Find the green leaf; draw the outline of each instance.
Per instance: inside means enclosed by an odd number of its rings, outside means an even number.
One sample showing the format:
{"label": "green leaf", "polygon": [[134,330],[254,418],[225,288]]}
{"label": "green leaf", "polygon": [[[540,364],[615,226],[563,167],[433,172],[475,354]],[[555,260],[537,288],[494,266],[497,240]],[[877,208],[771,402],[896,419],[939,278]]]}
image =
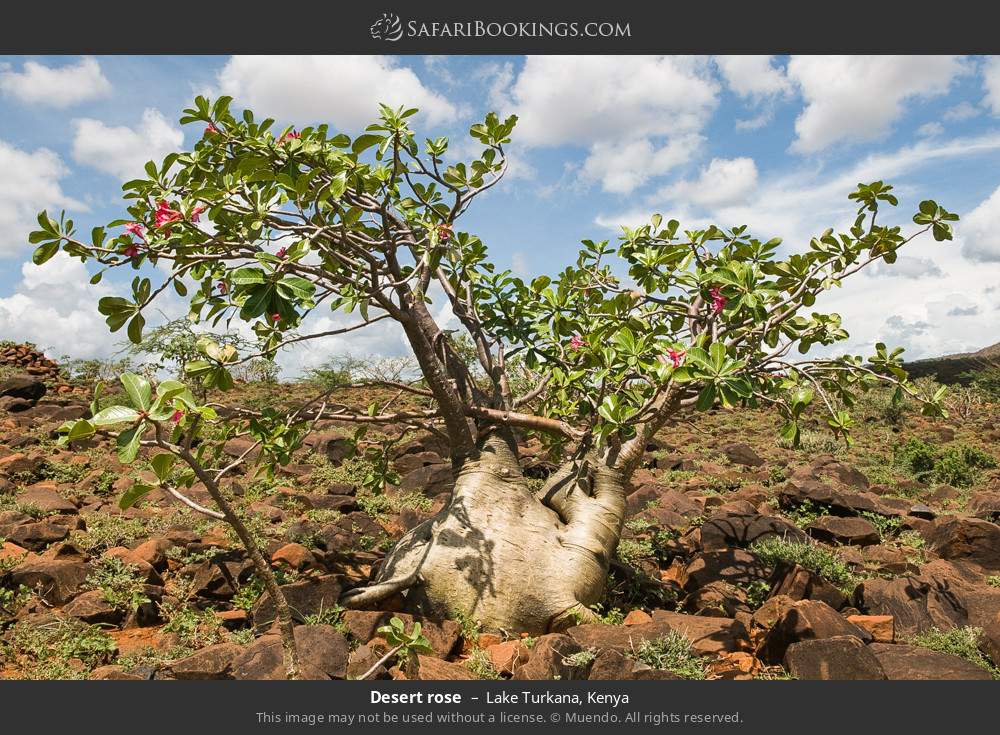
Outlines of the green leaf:
{"label": "green leaf", "polygon": [[91,418],[91,423],[95,426],[107,426],[127,422],[133,422],[139,418],[138,412],[131,408],[124,406],[113,406],[103,409]]}
{"label": "green leaf", "polygon": [[59,241],[52,241],[41,244],[35,251],[32,256],[32,260],[35,265],[41,265],[48,261],[58,252],[59,246]]}
{"label": "green leaf", "polygon": [[380,135],[364,134],[355,139],[352,145],[352,153],[359,154],[367,149],[382,142],[384,138]]}
{"label": "green leaf", "polygon": [[117,453],[119,461],[124,464],[129,464],[136,459],[140,446],[141,439],[146,427],[141,424],[119,434],[117,441]]}
{"label": "green leaf", "polygon": [[119,500],[119,509],[126,510],[131,507],[143,497],[156,488],[152,485],[137,482],[123,494]]}
{"label": "green leaf", "polygon": [[168,452],[155,455],[151,460],[151,465],[154,472],[160,481],[165,481],[169,475],[176,458],[173,454]]}
{"label": "green leaf", "polygon": [[148,411],[150,406],[152,393],[149,381],[135,373],[127,372],[122,375],[120,379],[134,407],[141,411]]}
{"label": "green leaf", "polygon": [[66,436],[67,441],[71,441],[87,437],[93,435],[95,430],[94,425],[90,422],[86,420],[79,420],[73,424]]}

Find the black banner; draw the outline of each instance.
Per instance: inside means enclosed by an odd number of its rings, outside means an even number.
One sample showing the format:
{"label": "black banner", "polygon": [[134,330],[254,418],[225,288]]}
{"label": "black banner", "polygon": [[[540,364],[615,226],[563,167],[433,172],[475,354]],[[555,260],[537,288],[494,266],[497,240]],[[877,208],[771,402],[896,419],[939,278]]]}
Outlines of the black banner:
{"label": "black banner", "polygon": [[686,682],[682,681],[592,682],[117,682],[3,682],[0,688],[4,733],[49,733],[71,728],[75,733],[95,730],[103,734],[239,732],[243,735],[350,731],[355,732],[421,731],[444,732],[496,731],[570,733],[707,733],[808,732],[812,735],[885,732],[928,733],[992,725],[995,718],[995,682]]}
{"label": "black banner", "polygon": [[246,53],[397,54],[433,53],[464,54],[544,53],[550,54],[747,53],[988,53],[1000,51],[1000,36],[996,31],[996,4],[954,0],[947,3],[846,1],[825,3],[780,0],[692,2],[673,0],[655,2],[628,0],[602,4],[517,2],[483,4],[445,0],[409,3],[392,0],[351,4],[331,0],[262,5],[181,1],[155,6],[121,0],[103,0],[98,3],[73,3],[41,15],[38,6],[28,3],[7,3],[0,24],[0,53],[25,54],[57,53],[184,54]]}

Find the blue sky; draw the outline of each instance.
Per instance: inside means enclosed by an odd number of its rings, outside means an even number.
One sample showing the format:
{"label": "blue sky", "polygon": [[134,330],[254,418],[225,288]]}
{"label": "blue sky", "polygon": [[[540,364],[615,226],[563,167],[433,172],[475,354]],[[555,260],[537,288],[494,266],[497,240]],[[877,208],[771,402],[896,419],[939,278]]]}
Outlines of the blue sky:
{"label": "blue sky", "polygon": [[[489,110],[519,114],[508,179],[473,206],[462,227],[482,236],[498,264],[526,275],[556,271],[574,258],[579,240],[615,238],[620,223],[635,223],[658,211],[689,226],[749,224],[759,236],[783,236],[787,249],[799,249],[826,227],[845,227],[852,217],[846,196],[858,182],[882,178],[896,185],[902,200],[897,222],[905,224],[921,198],[934,198],[963,217],[954,244],[920,243],[894,267],[863,275],[819,304],[842,314],[852,337],[839,351],[864,352],[876,339],[903,345],[911,358],[969,350],[1000,341],[1000,121],[1000,59],[977,57],[274,57],[163,57],[0,57],[0,338],[34,341],[53,355],[105,356],[120,348],[119,336],[108,334],[96,307],[96,298],[123,288],[113,281],[89,287],[82,264],[59,257],[40,269],[31,265],[27,237],[38,209],[65,210],[86,230],[121,215],[121,181],[141,174],[142,163],[191,144],[202,131],[178,126],[179,111],[199,93],[233,95],[236,104],[296,126],[325,121],[354,136],[373,118],[378,101],[419,106],[418,133],[450,136],[456,156],[471,149],[465,131]],[[304,349],[282,359],[288,376],[336,352],[398,354],[405,349],[397,332],[380,326],[372,332]],[[176,299],[160,306],[171,317],[184,311]],[[338,322],[338,315],[317,315],[317,328]]]}

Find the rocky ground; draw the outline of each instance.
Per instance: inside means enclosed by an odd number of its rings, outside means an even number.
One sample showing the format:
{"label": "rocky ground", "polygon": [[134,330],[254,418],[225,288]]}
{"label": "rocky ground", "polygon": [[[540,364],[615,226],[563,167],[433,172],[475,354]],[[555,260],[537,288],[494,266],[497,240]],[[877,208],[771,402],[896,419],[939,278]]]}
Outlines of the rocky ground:
{"label": "rocky ground", "polygon": [[[778,444],[776,418],[756,411],[715,411],[691,416],[666,427],[651,444],[628,498],[630,515],[610,577],[608,597],[597,610],[603,621],[532,639],[481,630],[472,619],[419,620],[434,652],[421,655],[415,676],[424,679],[510,678],[521,679],[987,679],[1000,676],[1000,497],[998,405],[984,400],[966,417],[928,420],[875,396],[861,407],[856,447],[848,450],[819,431],[807,431],[799,450]],[[56,447],[54,429],[66,420],[86,416],[86,398],[54,387],[52,376],[25,373],[0,384],[0,678],[183,679],[257,679],[282,677],[279,641],[272,628],[273,606],[228,529],[156,494],[123,513],[116,499],[146,467],[120,467],[108,440],[98,437],[69,451]],[[394,447],[393,467],[402,481],[379,495],[362,487],[367,460],[351,453],[345,427],[321,423],[305,451],[272,482],[238,477],[229,489],[267,551],[301,623],[296,630],[308,677],[340,679],[360,676],[388,649],[377,629],[395,615],[410,624],[397,599],[374,611],[345,611],[336,604],[342,590],[365,583],[395,538],[442,507],[453,483],[446,449],[433,436],[415,436]],[[236,394],[249,402],[279,402],[300,388],[292,386],[241,386]],[[542,479],[552,466],[536,439],[520,446],[528,476]],[[391,660],[372,675],[383,678],[406,676]],[[235,457],[247,449],[243,440],[232,440],[225,451]],[[195,486],[194,499],[210,502]]]}

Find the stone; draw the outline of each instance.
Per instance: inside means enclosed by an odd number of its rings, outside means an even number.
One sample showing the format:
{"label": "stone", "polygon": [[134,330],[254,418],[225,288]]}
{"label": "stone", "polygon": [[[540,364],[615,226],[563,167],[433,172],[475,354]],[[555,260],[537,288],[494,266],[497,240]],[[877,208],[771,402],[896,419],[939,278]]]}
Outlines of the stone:
{"label": "stone", "polygon": [[807,526],[806,533],[818,540],[828,543],[861,546],[866,546],[880,543],[881,539],[880,535],[874,524],[864,518],[824,515],[818,517]]}
{"label": "stone", "polygon": [[454,487],[455,480],[451,465],[442,463],[442,464],[422,466],[409,472],[401,478],[399,486],[400,492],[417,492],[429,497],[450,493]]}
{"label": "stone", "polygon": [[527,662],[530,656],[530,650],[521,640],[512,640],[488,646],[485,650],[494,668],[500,673],[512,674]]}
{"label": "stone", "polygon": [[869,646],[889,680],[992,680],[990,673],[984,669],[958,656],[911,645],[876,642]]}
{"label": "stone", "polygon": [[726,582],[715,581],[697,589],[688,594],[683,603],[682,612],[700,616],[732,618],[739,611],[749,611],[745,591],[740,588]]}
{"label": "stone", "polygon": [[284,545],[273,553],[271,557],[272,564],[280,564],[295,570],[301,570],[317,566],[318,562],[313,554],[309,549],[302,545],[297,543],[290,543]]}
{"label": "stone", "polygon": [[348,663],[347,674],[349,679],[359,679],[372,670],[365,680],[373,680],[388,678],[388,671],[386,667],[391,661],[387,661],[375,667],[384,655],[371,646],[361,645],[351,652]]}
{"label": "stone", "polygon": [[770,580],[771,589],[770,595],[783,595],[796,600],[808,599],[821,601],[838,611],[847,604],[847,599],[841,590],[821,576],[810,571],[796,564],[782,562],[777,565]]}
{"label": "stone", "polygon": [[782,661],[789,646],[797,642],[835,637],[852,636],[861,641],[870,640],[870,635],[861,628],[851,623],[827,604],[819,601],[809,600],[801,600],[785,609],[765,636],[758,652],[760,659],[772,663],[778,663]]}
{"label": "stone", "polygon": [[645,642],[664,637],[673,631],[680,633],[689,639],[695,653],[708,655],[723,651],[741,650],[749,646],[749,641],[744,626],[736,620],[689,615],[661,610],[653,610],[651,623],[628,626],[614,626],[597,623],[574,626],[565,632],[582,648],[604,649],[610,648],[625,652],[629,651]]}
{"label": "stone", "polygon": [[644,611],[639,609],[633,609],[624,617],[623,624],[627,626],[634,625],[638,625],[652,622],[652,617]]}
{"label": "stone", "polygon": [[464,680],[474,680],[479,679],[469,668],[461,664],[446,661],[436,657],[418,654],[417,662],[416,680],[432,681],[443,680],[459,681]]}
{"label": "stone", "polygon": [[9,581],[14,588],[22,584],[38,593],[40,597],[50,604],[61,605],[72,599],[79,591],[90,572],[90,566],[82,561],[70,560],[35,559],[26,561],[9,571]]}
{"label": "stone", "polygon": [[585,679],[587,673],[585,669],[568,664],[566,659],[584,649],[569,635],[556,633],[540,636],[531,650],[528,661],[515,671],[513,678],[517,680],[551,680],[557,678],[561,680],[572,680]]}
{"label": "stone", "polygon": [[979,491],[971,494],[969,498],[967,506],[970,513],[979,518],[992,521],[1000,520],[1000,492],[990,491]]}
{"label": "stone", "polygon": [[0,385],[0,397],[10,396],[11,397],[24,399],[32,402],[36,402],[44,396],[47,390],[45,382],[37,377],[25,375],[15,375],[3,381]]}
{"label": "stone", "polygon": [[743,624],[734,619],[690,615],[662,610],[652,610],[653,624],[667,624],[671,629],[685,636],[690,641],[693,652],[703,655],[713,655],[723,652],[734,652],[749,648],[749,640],[747,631]]}
{"label": "stone", "polygon": [[800,680],[885,680],[887,676],[879,661],[863,642],[855,637],[849,635],[802,641],[789,646],[784,657],[784,665],[793,677]]}
{"label": "stone", "polygon": [[892,643],[895,639],[895,620],[893,616],[889,615],[864,615],[859,614],[847,616],[848,621],[861,628],[869,633],[873,641],[881,643]]}
{"label": "stone", "polygon": [[[342,679],[346,677],[349,652],[347,640],[330,625],[299,625],[294,630],[296,646],[299,654],[302,679]],[[236,679],[285,679],[280,636],[276,635],[266,635],[257,639],[240,653],[232,662],[232,676]]]}
{"label": "stone", "polygon": [[448,656],[456,649],[461,638],[461,627],[454,621],[445,619],[438,621],[405,613],[356,610],[347,610],[343,615],[343,623],[350,638],[361,643],[367,643],[378,636],[378,628],[389,623],[394,616],[402,620],[407,630],[410,630],[414,622],[420,622],[423,634],[428,640],[436,655],[443,658]]}
{"label": "stone", "polygon": [[70,530],[66,525],[47,520],[30,523],[25,523],[17,526],[6,536],[10,541],[25,548],[35,551],[44,550],[48,545],[67,538]]}
{"label": "stone", "polygon": [[39,483],[29,487],[17,495],[17,501],[34,506],[47,513],[68,514],[74,514],[78,513],[77,506],[59,494],[54,485],[46,483]]}
{"label": "stone", "polygon": [[730,462],[741,465],[755,467],[762,466],[766,461],[759,456],[755,450],[745,443],[731,443],[722,447],[722,451]]}
{"label": "stone", "polygon": [[608,649],[599,652],[589,667],[588,680],[614,681],[629,680],[679,680],[680,677],[668,671],[653,669],[626,656],[618,650]]}
{"label": "stone", "polygon": [[925,535],[928,549],[944,559],[970,561],[990,570],[1000,570],[1000,525],[981,519],[956,516],[945,516],[935,520]]}
{"label": "stone", "polygon": [[95,668],[91,671],[88,679],[94,680],[133,681],[141,681],[146,680],[149,678],[134,671],[130,672],[124,671],[120,666],[114,665],[106,665]]}
{"label": "stone", "polygon": [[702,549],[706,551],[723,550],[734,546],[747,547],[758,540],[774,537],[783,538],[793,541],[805,541],[805,535],[799,528],[781,518],[753,513],[718,513],[707,519],[701,528],[701,539]]}
{"label": "stone", "polygon": [[874,615],[891,615],[894,619],[895,634],[903,638],[908,638],[935,628],[946,630],[955,627],[960,627],[969,624],[968,612],[964,604],[954,594],[954,585],[949,581],[922,574],[890,579],[872,579],[863,581],[856,591],[856,596],[862,610]]}
{"label": "stone", "polygon": [[219,643],[202,648],[191,655],[173,662],[170,668],[175,678],[179,680],[213,680],[230,679],[234,661],[244,651],[241,646],[231,643]]}
{"label": "stone", "polygon": [[[342,588],[337,578],[329,575],[317,578],[303,580],[280,586],[296,618],[302,620],[307,616],[336,609]],[[251,614],[256,629],[263,632],[275,622],[276,608],[269,594],[265,591],[253,606]]]}
{"label": "stone", "polygon": [[64,614],[90,624],[118,625],[124,617],[123,611],[116,610],[105,598],[103,592],[99,590],[89,590],[79,595],[69,602],[63,609]]}
{"label": "stone", "polygon": [[167,552],[173,545],[168,539],[162,538],[151,538],[132,549],[132,555],[135,559],[143,561],[153,567],[156,571],[161,572],[165,571],[167,567]]}
{"label": "stone", "polygon": [[766,581],[772,572],[754,553],[740,549],[726,549],[717,551],[707,551],[696,555],[685,569],[685,589],[693,590],[715,581],[722,581],[739,586],[746,585],[758,580]]}

